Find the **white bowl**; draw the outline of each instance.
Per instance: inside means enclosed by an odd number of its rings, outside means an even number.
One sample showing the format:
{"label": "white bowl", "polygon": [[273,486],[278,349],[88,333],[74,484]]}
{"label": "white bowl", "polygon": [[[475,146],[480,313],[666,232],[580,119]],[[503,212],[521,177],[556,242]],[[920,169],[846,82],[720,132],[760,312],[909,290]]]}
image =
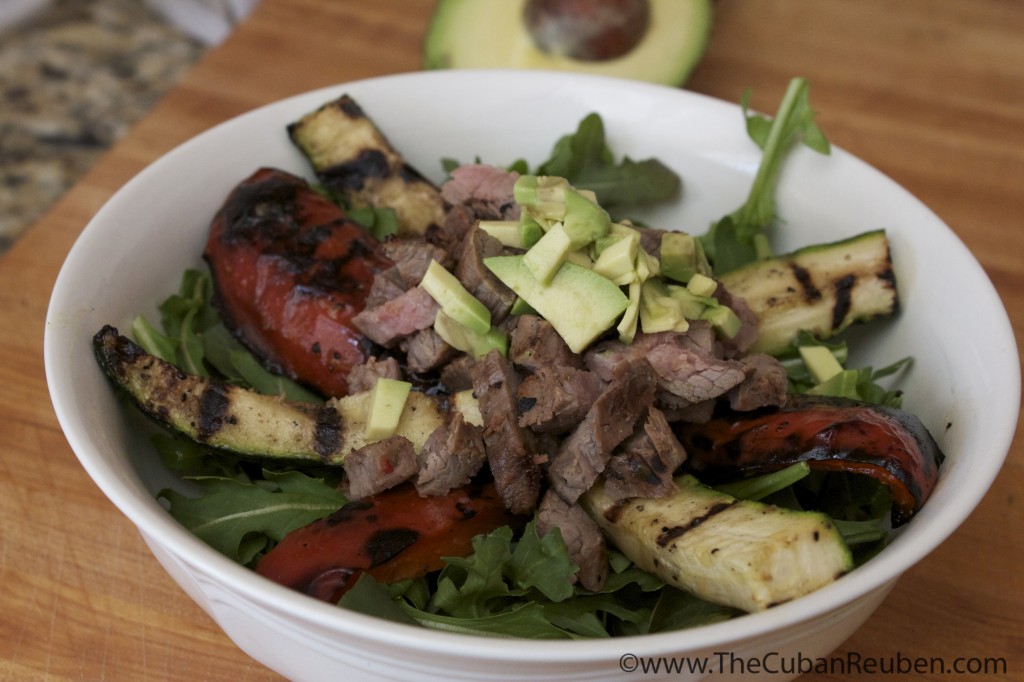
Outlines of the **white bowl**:
{"label": "white bowl", "polygon": [[[1016,427],[1020,396],[1020,367],[1011,327],[997,295],[977,261],[941,220],[888,178],[840,149],[827,158],[801,148],[788,159],[779,188],[779,211],[786,221],[779,249],[840,238],[878,227],[888,229],[904,308],[896,320],[873,326],[857,359],[880,366],[912,353],[916,361],[905,381],[905,407],[921,416],[948,456],[931,500],[880,555],[823,590],[761,613],[690,630],[607,641],[530,641],[469,637],[396,624],[339,609],[281,587],[226,559],[183,529],[158,504],[153,493],[175,480],[161,465],[133,415],[124,411],[93,358],[89,339],[107,322],[124,328],[140,312],[155,316],[155,303],[176,287],[183,268],[198,265],[209,221],[231,188],[261,165],[310,175],[305,161],[287,138],[284,125],[346,91],[355,97],[417,169],[440,181],[442,156],[504,164],[518,158],[543,161],[557,137],[572,130],[588,112],[601,113],[613,151],[637,159],[655,156],[683,175],[686,194],[681,201],[643,216],[650,224],[699,233],[743,201],[760,156],[746,136],[739,107],[688,92],[632,82],[560,74],[473,71],[417,73],[349,83],[297,96],[259,109],[218,126],[175,149],[136,176],[97,213],[70,252],[51,297],[45,340],[46,373],[57,416],[74,452],[99,487],[136,526],[166,570],[245,652],[269,667],[295,680],[604,680],[651,679],[637,664],[663,656],[705,657],[713,670],[730,658],[764,657],[778,668],[798,659],[826,656],[866,620],[902,574],[948,537],[975,508],[1001,467]],[[672,679],[700,679],[696,674],[674,674]]]}

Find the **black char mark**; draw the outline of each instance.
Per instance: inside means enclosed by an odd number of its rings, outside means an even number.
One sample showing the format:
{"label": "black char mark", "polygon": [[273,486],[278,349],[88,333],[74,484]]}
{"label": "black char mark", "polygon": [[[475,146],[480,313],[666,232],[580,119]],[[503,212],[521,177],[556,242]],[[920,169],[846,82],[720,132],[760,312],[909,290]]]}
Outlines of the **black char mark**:
{"label": "black char mark", "polygon": [[229,414],[230,401],[226,387],[218,382],[210,382],[208,386],[203,392],[200,400],[197,430],[197,441],[206,442],[218,433],[226,421],[230,419]]}
{"label": "black char mark", "polygon": [[419,532],[406,528],[393,528],[380,530],[374,533],[366,543],[364,550],[371,560],[371,568],[384,563],[391,559],[407,548],[414,544],[419,539]]}
{"label": "black char mark", "polygon": [[343,444],[343,426],[340,414],[332,405],[324,405],[317,411],[314,430],[314,449],[320,457],[326,459],[333,453],[337,452]]}
{"label": "black char mark", "polygon": [[809,272],[804,268],[792,262],[791,269],[795,278],[801,286],[805,300],[809,302],[821,299],[822,295],[812,281]]}
{"label": "black char mark", "polygon": [[664,547],[687,532],[695,528],[714,516],[724,511],[732,506],[736,502],[722,502],[714,505],[704,514],[694,518],[684,525],[663,528],[656,542],[660,547]]}
{"label": "black char mark", "polygon": [[342,193],[361,190],[364,186],[367,179],[386,177],[390,172],[390,167],[387,159],[382,151],[375,149],[362,149],[354,160],[338,164],[322,170],[319,175],[325,186],[332,191]]}
{"label": "black char mark", "polygon": [[835,281],[835,289],[836,301],[833,307],[832,316],[832,329],[838,329],[846,318],[851,308],[852,292],[856,284],[856,276],[852,274],[848,274]]}

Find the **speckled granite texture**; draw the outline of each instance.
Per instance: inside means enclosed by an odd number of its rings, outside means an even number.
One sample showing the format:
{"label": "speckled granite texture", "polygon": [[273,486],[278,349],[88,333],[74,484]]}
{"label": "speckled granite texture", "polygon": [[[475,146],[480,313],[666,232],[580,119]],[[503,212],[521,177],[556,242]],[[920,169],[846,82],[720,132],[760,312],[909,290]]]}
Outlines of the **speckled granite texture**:
{"label": "speckled granite texture", "polygon": [[57,0],[47,10],[13,30],[0,34],[0,254],[81,176],[89,166],[164,94],[198,58],[205,48],[168,24],[139,0]]}

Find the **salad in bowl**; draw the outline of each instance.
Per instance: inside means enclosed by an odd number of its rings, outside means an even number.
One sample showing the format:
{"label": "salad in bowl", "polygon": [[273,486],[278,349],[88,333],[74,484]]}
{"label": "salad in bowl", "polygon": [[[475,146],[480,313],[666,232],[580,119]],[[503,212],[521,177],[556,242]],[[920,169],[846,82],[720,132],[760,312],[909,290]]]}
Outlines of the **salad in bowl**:
{"label": "salad in bowl", "polygon": [[[615,656],[594,647],[611,637],[637,647],[773,646],[767,634],[810,627],[820,632],[809,647],[824,655],[869,614],[901,571],[938,540],[914,535],[931,518],[959,522],[970,509],[932,511],[958,455],[961,405],[936,399],[934,371],[962,341],[954,335],[945,349],[909,342],[930,328],[912,234],[898,222],[933,218],[882,177],[831,146],[815,123],[805,80],[795,79],[772,117],[663,88],[583,78],[567,91],[532,73],[530,85],[572,102],[542,121],[529,118],[533,92],[512,79],[502,119],[523,124],[491,141],[485,117],[433,113],[431,140],[391,123],[398,86],[426,82],[443,94],[452,73],[365,82],[304,96],[251,114],[247,129],[209,131],[215,146],[238,150],[255,129],[276,139],[211,163],[217,188],[203,189],[165,263],[138,235],[116,249],[135,271],[159,270],[164,293],[126,291],[74,323],[91,347],[90,385],[103,385],[120,426],[101,438],[113,454],[127,437],[138,481],[107,493],[129,509],[161,561],[219,621],[278,633],[283,621],[358,635],[351,641],[304,639],[326,661],[375,658],[391,639],[425,669],[514,657],[509,640],[539,639],[531,666],[550,675],[552,661],[584,661],[608,674]],[[162,161],[179,167],[165,198],[144,174],[125,189],[149,198],[155,216],[202,181],[188,175],[189,158],[211,160],[199,137]],[[636,106],[647,106],[660,131],[681,131],[670,141],[624,125]],[[252,655],[300,677],[281,647],[253,647]],[[102,211],[68,261],[95,248],[106,217]],[[120,454],[82,460],[101,481]],[[834,189],[834,173],[876,200]],[[658,110],[662,97],[687,99],[677,111]],[[628,90],[620,103],[607,100],[605,87]],[[436,662],[422,662],[424,647],[443,653]],[[458,634],[482,641],[470,654]]]}

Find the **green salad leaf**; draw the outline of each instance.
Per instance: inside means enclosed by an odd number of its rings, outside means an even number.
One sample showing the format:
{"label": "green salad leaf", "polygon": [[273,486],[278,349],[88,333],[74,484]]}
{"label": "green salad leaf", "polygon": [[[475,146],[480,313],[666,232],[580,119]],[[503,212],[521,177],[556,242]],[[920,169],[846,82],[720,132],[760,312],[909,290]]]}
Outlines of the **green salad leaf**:
{"label": "green salad leaf", "polygon": [[591,190],[596,194],[599,204],[610,212],[627,208],[653,204],[674,198],[681,192],[682,182],[679,176],[657,159],[635,161],[626,156],[618,163],[606,141],[603,119],[597,113],[591,113],[582,119],[575,133],[563,136],[555,144],[549,159],[538,166],[535,174],[565,177],[574,187]]}
{"label": "green salad leaf", "polygon": [[246,480],[242,477],[198,476],[190,478],[202,489],[199,497],[190,497],[171,489],[161,490],[159,497],[169,503],[169,513],[191,532],[225,555],[243,564],[249,564],[258,554],[293,531],[328,515],[348,503],[346,496],[323,480],[297,471],[279,472],[264,470],[262,479]]}
{"label": "green salad leaf", "polygon": [[749,137],[763,150],[762,159],[744,204],[712,225],[702,239],[703,246],[717,273],[722,274],[748,263],[771,255],[767,231],[776,220],[775,189],[786,154],[799,142],[822,154],[830,154],[830,144],[816,124],[808,96],[809,85],[805,78],[796,78],[791,81],[777,112],[772,120],[757,114],[751,114],[748,109],[749,92],[745,92],[742,99],[742,107]]}
{"label": "green salad leaf", "polygon": [[540,639],[587,638],[639,634],[723,620],[735,614],[734,610],[710,604],[664,584],[659,578],[641,570],[619,552],[610,552],[610,573],[603,589],[594,593],[572,583],[575,570],[558,529],[539,537],[534,521],[530,521],[519,536],[506,526],[474,539],[474,552],[466,557],[445,557],[446,565],[437,576],[385,586],[366,575],[341,599],[338,605],[399,622],[413,621],[428,628],[471,634]]}
{"label": "green salad leaf", "polygon": [[212,302],[213,285],[209,271],[194,269],[184,271],[178,293],[169,296],[159,307],[163,331],[158,330],[143,316],[137,316],[131,324],[134,340],[149,353],[175,365],[188,373],[208,377],[214,375],[238,385],[269,395],[281,395],[287,399],[299,402],[320,403],[321,399],[315,394],[289,378],[270,372],[227,330]]}

